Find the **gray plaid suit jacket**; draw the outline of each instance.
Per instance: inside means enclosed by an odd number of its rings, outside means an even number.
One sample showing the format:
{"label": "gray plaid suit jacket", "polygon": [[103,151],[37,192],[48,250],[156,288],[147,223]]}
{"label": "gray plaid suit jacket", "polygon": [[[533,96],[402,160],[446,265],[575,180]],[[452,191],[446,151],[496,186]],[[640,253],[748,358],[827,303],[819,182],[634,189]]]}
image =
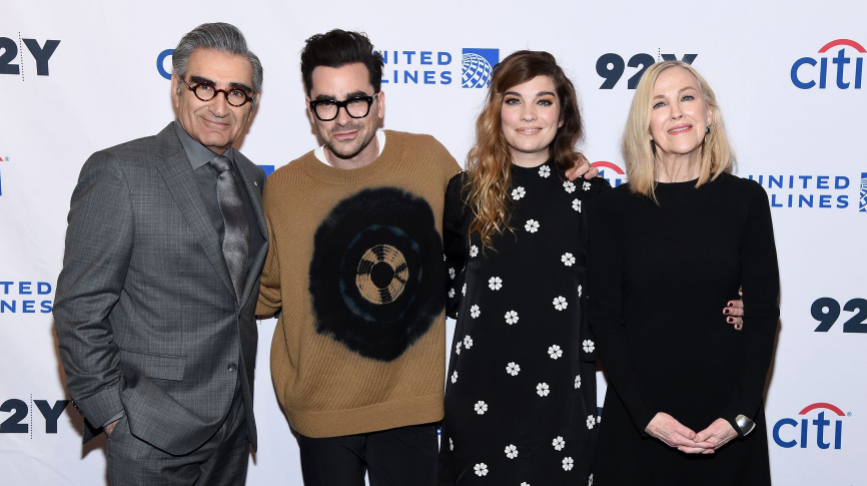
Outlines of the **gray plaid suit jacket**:
{"label": "gray plaid suit jacket", "polygon": [[[131,434],[173,455],[185,455],[203,444],[219,427],[228,412],[239,376],[249,438],[255,450],[257,437],[253,413],[253,375],[258,334],[254,313],[267,243],[250,262],[244,293],[237,299],[223,256],[218,234],[208,216],[182,144],[170,124],[157,135],[128,142],[93,154],[85,164],[71,199],[63,267],[57,283],[54,316],[61,360],[66,374],[66,389],[90,426],[84,432],[85,443],[107,421],[124,410]],[[267,242],[267,230],[260,201],[265,172],[238,153],[237,168],[257,216],[250,231],[260,231]]]}

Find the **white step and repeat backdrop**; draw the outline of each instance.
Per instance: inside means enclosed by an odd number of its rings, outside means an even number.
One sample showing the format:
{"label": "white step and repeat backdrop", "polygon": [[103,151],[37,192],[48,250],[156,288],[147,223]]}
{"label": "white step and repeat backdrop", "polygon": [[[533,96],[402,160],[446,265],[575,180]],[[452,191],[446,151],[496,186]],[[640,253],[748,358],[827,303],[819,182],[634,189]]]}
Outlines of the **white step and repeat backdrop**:
{"label": "white step and repeat backdrop", "polygon": [[[737,174],[760,181],[772,203],[782,277],[782,316],[775,363],[767,397],[768,431],[774,482],[783,485],[867,485],[867,443],[867,312],[864,243],[867,238],[867,188],[865,59],[867,3],[851,0],[820,5],[802,0],[767,6],[756,2],[628,3],[555,1],[532,4],[507,0],[495,2],[351,2],[215,1],[207,2],[7,1],[0,8],[0,382],[0,484],[90,485],[107,483],[103,437],[81,446],[81,419],[67,403],[50,314],[61,263],[70,195],[84,160],[98,149],[157,132],[172,119],[169,88],[170,55],[180,36],[202,22],[229,21],[240,27],[266,67],[262,103],[241,150],[259,165],[279,167],[318,144],[305,112],[298,56],[306,37],[337,27],[365,31],[388,58],[382,86],[387,95],[387,128],[434,134],[461,161],[472,143],[473,123],[486,91],[462,82],[473,70],[463,59],[479,55],[492,65],[516,49],[546,50],[554,54],[578,87],[588,132],[582,149],[614,185],[625,181],[618,142],[636,82],[646,65],[665,58],[691,59],[717,92],[738,157]],[[262,321],[260,327],[256,404],[261,448],[251,461],[248,485],[301,484],[296,446],[273,393],[267,360],[275,321]]]}

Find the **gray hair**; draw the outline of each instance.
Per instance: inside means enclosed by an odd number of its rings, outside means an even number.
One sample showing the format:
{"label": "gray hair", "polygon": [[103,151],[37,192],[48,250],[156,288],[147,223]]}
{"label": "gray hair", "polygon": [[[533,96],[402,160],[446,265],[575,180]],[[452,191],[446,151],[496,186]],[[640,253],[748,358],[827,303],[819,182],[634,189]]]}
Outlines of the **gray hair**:
{"label": "gray hair", "polygon": [[[253,71],[252,88],[255,93],[260,93],[263,80],[263,67],[258,57],[248,49],[245,38],[238,28],[228,23],[207,23],[199,26],[183,36],[178,45],[174,50],[172,57],[173,74],[182,79],[186,78],[189,59],[195,49],[211,49],[243,56],[249,60]],[[180,95],[182,84],[178,83],[177,90]],[[256,105],[256,96],[254,100],[251,109]]]}

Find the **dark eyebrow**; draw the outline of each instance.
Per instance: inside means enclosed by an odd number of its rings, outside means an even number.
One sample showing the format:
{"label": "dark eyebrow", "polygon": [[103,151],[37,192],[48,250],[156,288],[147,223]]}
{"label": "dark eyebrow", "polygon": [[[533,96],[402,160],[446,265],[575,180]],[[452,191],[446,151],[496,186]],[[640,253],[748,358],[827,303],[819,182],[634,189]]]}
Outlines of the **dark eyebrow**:
{"label": "dark eyebrow", "polygon": [[[200,76],[192,75],[190,78],[193,84],[197,84],[205,82],[210,84],[216,87],[217,83],[210,79]],[[229,89],[239,88],[243,90],[249,94],[253,91],[251,87],[243,83],[230,82],[228,86]]]}
{"label": "dark eyebrow", "polygon": [[[536,94],[536,97],[540,97],[549,95],[552,96],[556,96],[554,92],[543,91]],[[519,93],[512,91],[508,91],[503,93],[504,96],[509,95],[515,96],[520,98],[522,97]]]}
{"label": "dark eyebrow", "polygon": [[243,83],[231,82],[229,84],[229,88],[232,89],[238,88],[248,93],[248,94],[252,92],[253,90],[251,87]]}
{"label": "dark eyebrow", "polygon": [[[355,91],[347,94],[345,99],[351,99],[355,98],[372,96],[363,91],[359,90],[360,91]],[[333,95],[323,94],[320,94],[314,99],[317,100],[339,101]]]}
{"label": "dark eyebrow", "polygon": [[212,80],[200,76],[192,75],[190,78],[192,82],[192,83],[196,84],[205,82],[209,83],[213,85],[217,84]]}

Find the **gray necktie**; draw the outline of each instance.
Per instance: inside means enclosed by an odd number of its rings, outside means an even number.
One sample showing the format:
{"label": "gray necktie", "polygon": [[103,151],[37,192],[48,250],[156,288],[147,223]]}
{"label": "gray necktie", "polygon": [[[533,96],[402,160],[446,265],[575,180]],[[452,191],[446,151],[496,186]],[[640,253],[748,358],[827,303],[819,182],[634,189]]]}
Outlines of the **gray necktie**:
{"label": "gray necktie", "polygon": [[247,273],[249,236],[249,224],[245,215],[241,188],[231,169],[231,163],[228,158],[218,154],[208,163],[218,171],[218,176],[216,188],[217,197],[225,228],[222,247],[223,253],[235,291],[236,297],[240,301]]}

